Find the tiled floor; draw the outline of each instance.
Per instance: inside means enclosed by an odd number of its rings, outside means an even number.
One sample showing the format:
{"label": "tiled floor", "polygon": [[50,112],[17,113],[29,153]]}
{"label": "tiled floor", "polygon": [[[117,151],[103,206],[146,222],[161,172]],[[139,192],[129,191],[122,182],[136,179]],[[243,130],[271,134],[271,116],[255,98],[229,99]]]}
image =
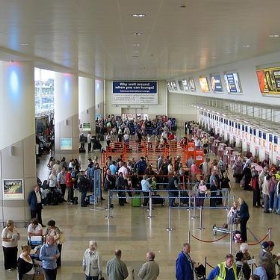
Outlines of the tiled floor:
{"label": "tiled floor", "polygon": [[[178,253],[182,248],[182,244],[190,239],[191,246],[191,255],[193,260],[204,263],[205,258],[210,265],[214,266],[219,262],[223,260],[225,255],[230,252],[231,243],[229,236],[222,238],[223,234],[218,233],[214,236],[212,230],[213,224],[221,225],[226,222],[226,209],[203,209],[201,221],[199,217],[200,212],[183,208],[172,208],[155,206],[151,218],[147,217],[151,214],[146,209],[131,207],[131,202],[120,208],[115,200],[115,208],[111,211],[112,218],[106,219],[108,212],[104,209],[107,200],[102,205],[98,205],[96,209],[82,208],[78,205],[61,204],[57,206],[46,206],[43,211],[43,220],[45,225],[49,219],[54,219],[59,227],[64,230],[67,241],[63,246],[62,255],[62,266],[58,273],[57,280],[77,280],[84,279],[81,264],[83,253],[87,247],[89,240],[96,240],[102,256],[104,275],[106,263],[113,255],[113,250],[119,248],[123,251],[122,258],[128,266],[130,274],[128,279],[132,279],[131,272],[134,268],[136,275],[135,279],[139,279],[137,275],[139,268],[145,260],[146,251],[151,250],[156,253],[156,259],[160,266],[160,275],[158,279],[167,280],[175,279],[175,261]],[[275,252],[280,252],[279,222],[280,216],[273,214],[264,214],[262,209],[252,208],[252,192],[241,191],[239,186],[233,184],[232,196],[243,196],[250,206],[251,218],[247,224],[252,233],[248,232],[248,242],[254,244],[263,239],[271,226],[271,238],[275,243]],[[42,180],[46,178],[47,170],[46,164],[48,157],[41,158],[41,163],[38,167],[38,174]],[[16,272],[7,272],[0,269],[0,279],[16,279]],[[257,256],[261,245],[251,245],[249,250],[252,256]],[[20,228],[22,239],[19,244],[25,243],[26,229]],[[87,163],[87,154],[83,154],[80,159],[84,168]],[[232,243],[232,252],[234,253],[240,248],[238,244]],[[3,256],[1,252],[1,264],[3,268]],[[207,266],[208,273],[211,268]],[[173,228],[169,232],[167,228]]]}

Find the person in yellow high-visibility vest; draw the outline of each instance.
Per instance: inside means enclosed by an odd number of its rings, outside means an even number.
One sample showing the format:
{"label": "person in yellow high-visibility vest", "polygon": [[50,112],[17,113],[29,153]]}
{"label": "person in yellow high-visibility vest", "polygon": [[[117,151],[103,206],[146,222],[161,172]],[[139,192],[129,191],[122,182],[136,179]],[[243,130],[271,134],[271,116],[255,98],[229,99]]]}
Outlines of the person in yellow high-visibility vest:
{"label": "person in yellow high-visibility vest", "polygon": [[232,254],[227,254],[224,262],[221,263],[216,266],[210,273],[208,277],[208,280],[215,280],[213,279],[222,280],[237,280],[238,278],[236,266],[234,262],[234,258]]}

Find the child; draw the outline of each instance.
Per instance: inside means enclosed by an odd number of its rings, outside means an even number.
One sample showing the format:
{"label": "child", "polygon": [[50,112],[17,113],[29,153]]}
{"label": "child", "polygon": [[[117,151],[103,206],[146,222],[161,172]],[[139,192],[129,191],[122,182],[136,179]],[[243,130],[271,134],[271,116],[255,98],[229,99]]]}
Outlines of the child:
{"label": "child", "polygon": [[150,186],[153,195],[156,195],[157,186],[156,177],[152,177],[151,186],[151,188]]}
{"label": "child", "polygon": [[233,202],[233,206],[230,209],[228,213],[228,215],[229,223],[233,224],[237,224],[239,223],[238,219],[239,211],[237,207],[237,203],[235,202]]}

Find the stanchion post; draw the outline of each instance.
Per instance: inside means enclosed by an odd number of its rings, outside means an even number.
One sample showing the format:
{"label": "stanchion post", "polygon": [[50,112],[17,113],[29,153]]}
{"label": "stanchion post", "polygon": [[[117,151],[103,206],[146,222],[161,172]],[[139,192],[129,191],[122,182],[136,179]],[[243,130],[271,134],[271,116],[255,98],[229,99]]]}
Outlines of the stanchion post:
{"label": "stanchion post", "polygon": [[111,210],[110,205],[111,207],[110,203],[111,205],[111,197],[110,199],[111,195],[111,190],[108,190],[108,201],[107,212],[107,216],[104,217],[107,219],[109,219],[113,217],[112,215],[111,217]]}
{"label": "stanchion post", "polygon": [[230,239],[230,254],[232,254],[232,249],[233,235],[233,230],[231,226],[230,231],[230,235],[229,233]]}
{"label": "stanchion post", "polygon": [[154,217],[152,215],[152,199],[151,190],[149,193],[149,215],[146,217],[150,218]]}
{"label": "stanchion post", "polygon": [[190,245],[190,231],[188,231],[188,242]]}
{"label": "stanchion post", "polygon": [[271,238],[271,229],[273,228],[268,228],[268,239],[270,242]]}
{"label": "stanchion post", "polygon": [[205,274],[205,278],[207,274],[207,257],[205,257],[204,260]]}
{"label": "stanchion post", "polygon": [[166,227],[167,232],[168,231],[172,231],[173,229],[171,226],[171,208],[169,205],[168,216],[169,214],[168,221],[169,224],[167,229]]}
{"label": "stanchion post", "polygon": [[[196,196],[192,197],[194,198],[193,209],[193,211],[194,215],[190,217],[192,218],[190,219],[196,219],[199,217],[197,216],[196,215]],[[190,198],[190,195],[189,196]]]}
{"label": "stanchion post", "polygon": [[199,216],[200,224],[199,228],[196,229],[201,230],[203,230],[204,229],[202,225],[202,206],[200,206],[199,209],[200,210],[199,213],[200,213]]}

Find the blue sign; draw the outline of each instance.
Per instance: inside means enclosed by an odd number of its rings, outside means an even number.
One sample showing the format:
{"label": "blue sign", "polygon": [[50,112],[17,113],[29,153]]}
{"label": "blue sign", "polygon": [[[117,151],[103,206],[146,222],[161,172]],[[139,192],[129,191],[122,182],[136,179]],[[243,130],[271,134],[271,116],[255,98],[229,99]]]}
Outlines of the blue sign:
{"label": "blue sign", "polygon": [[225,73],[224,76],[227,88],[227,91],[230,93],[241,93],[241,90],[239,80],[238,73],[234,72],[230,73]]}
{"label": "blue sign", "polygon": [[157,82],[153,81],[114,81],[113,84],[113,92],[114,94],[123,93],[130,93],[128,94],[135,93],[145,93],[153,94],[157,93]]}

